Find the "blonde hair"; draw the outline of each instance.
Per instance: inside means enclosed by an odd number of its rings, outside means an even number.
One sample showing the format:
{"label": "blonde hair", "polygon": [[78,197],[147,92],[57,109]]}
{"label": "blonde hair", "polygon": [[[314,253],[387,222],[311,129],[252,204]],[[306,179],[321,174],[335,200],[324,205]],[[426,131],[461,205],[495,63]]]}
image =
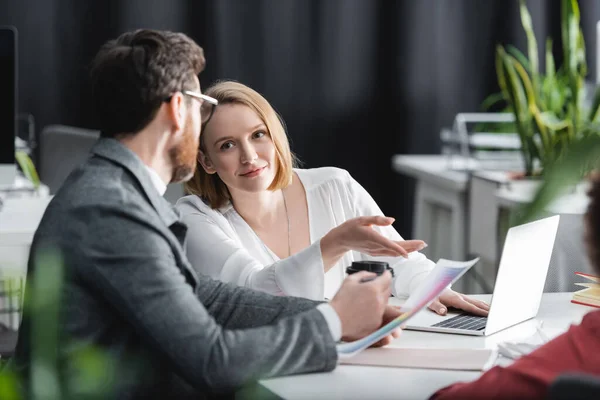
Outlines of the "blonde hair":
{"label": "blonde hair", "polygon": [[[290,148],[283,120],[266,99],[260,94],[246,85],[233,81],[217,81],[203,93],[218,100],[219,105],[230,104],[239,104],[247,106],[255,112],[264,123],[275,147],[276,173],[274,178],[267,190],[275,191],[287,187],[291,182],[296,159]],[[183,185],[187,193],[197,195],[209,204],[213,209],[221,207],[231,198],[228,188],[216,173],[208,174],[197,160],[196,170],[193,177]],[[202,130],[200,138],[200,151],[207,152],[202,134],[206,128],[206,124]],[[209,120],[207,125],[211,125]]]}

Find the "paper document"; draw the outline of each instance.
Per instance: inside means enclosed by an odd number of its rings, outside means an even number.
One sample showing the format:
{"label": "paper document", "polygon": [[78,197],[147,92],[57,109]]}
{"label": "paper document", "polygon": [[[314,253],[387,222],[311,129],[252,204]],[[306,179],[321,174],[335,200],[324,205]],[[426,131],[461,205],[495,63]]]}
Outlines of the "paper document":
{"label": "paper document", "polygon": [[457,280],[474,265],[480,260],[477,258],[472,260],[464,262],[440,259],[424,281],[402,306],[401,309],[404,313],[376,331],[369,335],[361,339],[351,342],[338,344],[337,349],[339,358],[344,358],[351,357],[390,334],[393,330],[407,322],[410,318],[425,308],[451,284]]}
{"label": "paper document", "polygon": [[379,366],[410,368],[437,369],[452,370],[475,371],[483,371],[488,369],[493,365],[497,355],[495,351],[486,348],[480,349],[455,349],[441,348],[437,349],[427,348],[397,348],[387,347],[383,348],[369,348],[352,357],[340,360],[340,364]]}
{"label": "paper document", "polygon": [[504,357],[513,360],[515,360],[534,351],[550,341],[555,337],[565,332],[561,329],[557,330],[555,328],[553,333],[548,333],[547,329],[543,330],[543,321],[538,321],[536,328],[536,332],[530,336],[524,338],[519,341],[508,341],[497,343],[497,349],[499,354]]}

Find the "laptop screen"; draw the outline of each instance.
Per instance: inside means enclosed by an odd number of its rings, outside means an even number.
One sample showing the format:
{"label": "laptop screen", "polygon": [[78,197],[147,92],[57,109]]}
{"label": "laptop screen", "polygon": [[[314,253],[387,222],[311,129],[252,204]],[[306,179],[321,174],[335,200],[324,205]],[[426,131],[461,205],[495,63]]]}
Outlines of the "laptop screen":
{"label": "laptop screen", "polygon": [[559,215],[510,228],[506,237],[496,280],[486,328],[486,335],[513,325],[534,317],[538,311],[546,279],[559,222]]}

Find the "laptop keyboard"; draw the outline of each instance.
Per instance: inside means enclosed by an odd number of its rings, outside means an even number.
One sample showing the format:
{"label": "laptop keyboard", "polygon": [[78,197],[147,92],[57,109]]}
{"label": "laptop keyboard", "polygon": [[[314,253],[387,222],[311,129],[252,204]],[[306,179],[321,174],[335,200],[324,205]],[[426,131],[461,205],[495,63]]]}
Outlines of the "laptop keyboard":
{"label": "laptop keyboard", "polygon": [[482,330],[486,327],[487,317],[483,317],[466,314],[461,314],[459,315],[440,322],[431,326],[438,327],[469,330],[478,331]]}

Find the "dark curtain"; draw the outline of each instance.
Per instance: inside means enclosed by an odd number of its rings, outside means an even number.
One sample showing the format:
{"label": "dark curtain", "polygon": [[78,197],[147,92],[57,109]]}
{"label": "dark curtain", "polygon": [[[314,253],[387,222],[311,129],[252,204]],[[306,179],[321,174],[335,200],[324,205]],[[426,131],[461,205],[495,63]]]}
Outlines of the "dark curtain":
{"label": "dark curtain", "polygon": [[[88,103],[87,66],[102,43],[126,30],[143,27],[184,31],[205,48],[208,65],[201,77],[203,87],[222,78],[239,80],[264,94],[285,119],[293,148],[306,167],[331,165],[347,169],[372,195],[386,214],[396,217],[395,227],[406,237],[411,234],[413,182],[392,172],[390,160],[394,154],[439,153],[439,130],[451,124],[457,112],[478,111],[484,98],[497,90],[494,67],[494,51],[496,43],[511,43],[526,51],[516,0],[380,0],[88,0],[2,0],[0,4],[0,24],[13,24],[19,29],[20,76],[19,109],[34,114],[39,132],[46,124],[57,123],[94,128],[94,118]],[[542,55],[546,36],[554,37],[557,58],[560,63],[560,0],[528,0]],[[600,19],[600,1],[580,0],[591,81],[595,79],[596,22]]]}

